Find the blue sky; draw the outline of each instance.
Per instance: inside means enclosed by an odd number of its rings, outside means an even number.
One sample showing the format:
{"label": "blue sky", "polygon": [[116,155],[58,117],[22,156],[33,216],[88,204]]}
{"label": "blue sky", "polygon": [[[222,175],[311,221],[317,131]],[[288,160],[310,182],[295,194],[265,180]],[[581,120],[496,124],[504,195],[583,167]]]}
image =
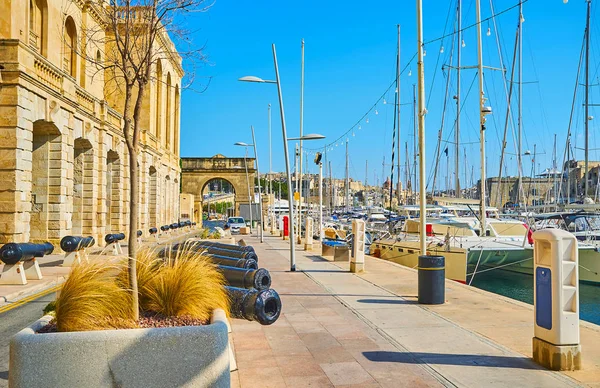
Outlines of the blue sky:
{"label": "blue sky", "polygon": [[[276,85],[237,82],[238,77],[252,75],[274,80],[274,71],[271,44],[276,43],[289,137],[299,134],[300,56],[301,38],[305,40],[304,132],[326,134],[327,140],[305,142],[305,147],[315,149],[338,139],[366,114],[370,122],[365,119],[348,135],[351,158],[350,174],[354,179],[364,180],[367,159],[369,183],[382,178],[382,158],[391,163],[393,108],[379,100],[395,78],[396,25],[401,24],[401,68],[408,67],[401,77],[401,103],[410,103],[401,107],[401,164],[405,161],[404,145],[407,141],[411,160],[413,146],[412,87],[417,81],[416,61],[409,62],[417,50],[415,1],[344,2],[307,0],[303,2],[218,0],[208,12],[191,16],[188,20],[195,44],[206,46],[209,63],[197,69],[193,88],[183,91],[181,117],[181,156],[210,156],[219,153],[229,156],[243,156],[244,149],[232,145],[237,141],[251,142],[250,124],[255,126],[261,171],[269,169],[267,106],[272,103],[272,160],[274,171],[284,171],[281,125]],[[524,3],[523,94],[523,151],[537,149],[536,170],[550,167],[555,133],[559,167],[562,162],[584,28],[586,6],[584,0],[529,0]],[[425,78],[428,113],[426,117],[426,157],[429,176],[434,164],[438,132],[441,125],[447,73],[441,70],[442,64],[448,63],[452,44],[456,1],[424,0],[424,40],[428,42],[445,35],[449,36],[426,45]],[[467,183],[479,177],[479,143],[476,70],[463,70],[461,87],[464,106],[461,118],[461,181],[467,169]],[[488,119],[486,148],[488,176],[497,176],[506,109],[506,96],[500,71],[485,70],[485,91],[494,112]],[[515,8],[495,17],[505,69],[510,70],[518,12]],[[483,22],[484,66],[500,67],[494,22]],[[598,12],[592,4],[591,83],[597,83],[600,51],[600,28],[594,24]],[[476,27],[464,31],[463,66],[476,65]],[[455,73],[451,72],[450,94],[442,138],[453,140]],[[327,153],[335,177],[343,177],[345,162],[344,147],[339,145]],[[578,148],[583,146],[582,90],[576,104],[573,140]],[[463,0],[463,28],[475,23],[475,0]],[[496,0],[493,5],[496,14],[517,4],[519,0]],[[598,120],[591,120],[590,148],[598,148],[596,132]],[[516,156],[508,154],[506,164],[510,175],[517,175]],[[440,162],[441,187],[445,186],[447,159],[443,155]],[[489,0],[482,0],[482,19],[492,16]],[[523,159],[525,175],[531,173],[532,159],[527,155]],[[515,142],[509,126],[508,152],[515,154]],[[591,87],[591,103],[600,98],[600,87]],[[441,150],[450,147],[449,161],[453,166],[453,144],[442,143]],[[394,100],[393,87],[384,94],[387,101]],[[197,92],[209,78],[211,83],[203,93]],[[594,149],[589,157],[598,160],[600,156]],[[308,172],[318,172],[311,160]],[[384,176],[390,176],[390,167],[385,165]],[[583,159],[583,151],[577,149],[577,159]],[[485,35],[489,26],[491,35]]]}

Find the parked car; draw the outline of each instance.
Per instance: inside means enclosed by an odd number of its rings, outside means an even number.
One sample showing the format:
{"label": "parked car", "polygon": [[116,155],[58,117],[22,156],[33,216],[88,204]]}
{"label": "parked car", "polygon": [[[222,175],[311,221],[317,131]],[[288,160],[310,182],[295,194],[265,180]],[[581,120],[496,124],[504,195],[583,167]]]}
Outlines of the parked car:
{"label": "parked car", "polygon": [[246,227],[246,223],[243,217],[229,217],[227,221],[227,225],[228,225],[231,231],[231,233],[238,233],[240,232],[240,228],[245,227]]}

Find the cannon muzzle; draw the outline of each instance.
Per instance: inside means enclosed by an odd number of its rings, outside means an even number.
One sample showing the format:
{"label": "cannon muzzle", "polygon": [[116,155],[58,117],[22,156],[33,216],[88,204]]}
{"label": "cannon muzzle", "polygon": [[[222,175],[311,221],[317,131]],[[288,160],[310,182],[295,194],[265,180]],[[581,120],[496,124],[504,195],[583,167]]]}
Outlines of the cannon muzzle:
{"label": "cannon muzzle", "polygon": [[54,247],[51,243],[48,242],[39,244],[29,243],[10,243],[6,244],[0,248],[0,259],[4,264],[13,265],[21,261],[26,261],[31,260],[35,257],[42,257],[53,252]]}
{"label": "cannon muzzle", "polygon": [[92,246],[95,245],[95,239],[91,236],[86,237],[80,236],[66,236],[61,239],[60,243],[60,247],[63,251],[68,252],[74,252],[79,251]]}
{"label": "cannon muzzle", "polygon": [[138,230],[137,233],[136,232],[138,238],[141,237],[142,237],[143,233],[141,230]]}
{"label": "cannon muzzle", "polygon": [[149,233],[152,235],[156,234],[158,232],[156,227],[153,227],[149,229]]}
{"label": "cannon muzzle", "polygon": [[271,282],[271,278],[269,273],[266,269],[262,268],[254,270],[255,269],[250,269],[231,267],[222,265],[218,265],[217,268],[221,271],[228,283],[232,286],[247,289],[253,289],[261,290],[270,288]]}
{"label": "cannon muzzle", "polygon": [[105,237],[105,242],[108,244],[115,243],[113,242],[124,240],[125,238],[125,234],[123,233],[116,233],[114,234],[107,234]]}
{"label": "cannon muzzle", "polygon": [[272,289],[260,290],[250,290],[227,286],[225,288],[229,296],[231,303],[230,309],[231,317],[245,319],[252,321],[256,321],[263,325],[269,325],[274,323],[280,316],[282,306],[280,298],[276,291]]}

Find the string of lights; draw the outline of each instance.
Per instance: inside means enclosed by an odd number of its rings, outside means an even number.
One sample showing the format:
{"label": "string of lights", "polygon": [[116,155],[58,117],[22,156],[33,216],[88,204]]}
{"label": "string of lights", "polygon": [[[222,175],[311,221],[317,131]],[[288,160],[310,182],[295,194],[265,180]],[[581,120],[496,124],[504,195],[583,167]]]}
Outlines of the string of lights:
{"label": "string of lights", "polygon": [[[340,135],[333,141],[319,148],[305,148],[308,153],[312,155],[319,151],[333,151],[334,148],[342,144],[349,139],[351,133],[354,138],[356,131],[362,130],[362,124],[370,124],[370,116],[379,114],[377,107],[380,103],[386,104],[386,96],[396,83],[395,78],[381,95],[360,118],[347,130]],[[520,5],[525,3],[530,0],[522,0],[516,4],[490,16],[480,21],[480,23],[475,23],[465,27],[460,30],[462,32],[482,24],[513,9],[517,8]],[[427,41],[423,43],[424,50],[424,56],[426,55],[425,46],[429,44],[437,42],[449,37],[456,35],[459,31],[455,31],[445,34],[437,38]],[[412,76],[412,68],[411,66],[417,55],[416,51],[401,71],[400,75],[404,74],[408,68],[408,76]],[[464,38],[460,46],[465,47]],[[441,54],[444,50],[443,44],[440,49]],[[489,28],[486,35],[490,35]]]}

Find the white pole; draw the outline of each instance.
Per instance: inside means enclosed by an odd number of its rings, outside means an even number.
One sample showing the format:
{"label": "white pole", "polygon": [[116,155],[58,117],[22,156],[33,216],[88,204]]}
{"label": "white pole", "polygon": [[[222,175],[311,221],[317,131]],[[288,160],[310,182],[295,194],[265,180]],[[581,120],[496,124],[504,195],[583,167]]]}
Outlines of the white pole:
{"label": "white pole", "polygon": [[269,145],[269,175],[268,173],[269,181],[269,193],[271,196],[272,192],[272,154],[271,133],[271,105],[269,102],[268,107],[268,123]]}
{"label": "white pole", "polygon": [[259,213],[260,235],[260,242],[262,243],[264,242],[263,235],[263,220],[264,218],[262,204],[262,194],[260,178],[258,156],[256,143],[254,129],[251,125],[252,139],[256,164],[256,168],[257,176],[259,177],[258,181],[259,203]]}
{"label": "white pole", "polygon": [[418,96],[418,126],[419,148],[419,170],[420,192],[420,247],[421,255],[426,255],[426,249],[427,245],[426,236],[426,202],[425,149],[425,94],[424,75],[423,52],[423,37],[422,14],[422,0],[417,0],[417,19],[418,53],[418,87],[419,91]]}
{"label": "white pole", "polygon": [[481,168],[480,210],[481,229],[480,236],[486,236],[486,205],[485,201],[486,195],[486,188],[485,143],[485,122],[486,122],[484,110],[485,103],[483,75],[482,52],[482,43],[480,5],[480,0],[476,0],[476,19],[478,43],[478,65],[479,87],[479,105],[480,127],[480,146]]}
{"label": "white pole", "polygon": [[323,210],[322,212],[323,204],[323,190],[322,186],[323,182],[322,177],[322,164],[323,163],[319,162],[319,239],[322,243],[323,239]]}
{"label": "white pole", "polygon": [[288,191],[289,211],[290,241],[290,271],[295,271],[295,245],[293,237],[294,233],[293,206],[293,195],[291,179],[291,174],[289,161],[288,144],[287,134],[285,120],[283,101],[281,86],[278,67],[275,44],[272,44],[272,48],[276,78],[276,82],[278,90],[278,96],[280,108],[280,114],[282,126],[283,143],[286,168]]}

